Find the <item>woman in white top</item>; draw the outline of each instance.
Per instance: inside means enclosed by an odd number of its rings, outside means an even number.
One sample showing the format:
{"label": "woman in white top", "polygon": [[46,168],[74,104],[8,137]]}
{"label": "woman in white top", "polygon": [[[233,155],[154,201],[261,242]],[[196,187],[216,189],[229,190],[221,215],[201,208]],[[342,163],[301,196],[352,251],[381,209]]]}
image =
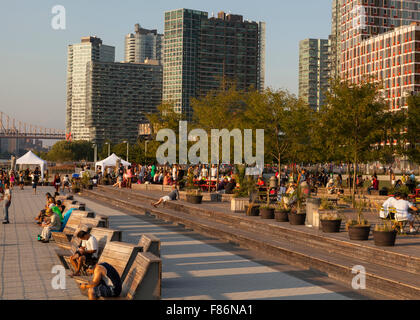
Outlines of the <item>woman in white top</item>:
{"label": "woman in white top", "polygon": [[410,209],[414,211],[418,211],[418,207],[417,209],[413,204],[406,200],[406,196],[405,194],[398,197],[397,196],[397,201],[394,202],[394,206],[396,209],[396,215],[395,217],[397,221],[408,221],[410,226],[410,233],[414,233],[415,232],[414,225],[414,216],[408,212],[409,210]]}

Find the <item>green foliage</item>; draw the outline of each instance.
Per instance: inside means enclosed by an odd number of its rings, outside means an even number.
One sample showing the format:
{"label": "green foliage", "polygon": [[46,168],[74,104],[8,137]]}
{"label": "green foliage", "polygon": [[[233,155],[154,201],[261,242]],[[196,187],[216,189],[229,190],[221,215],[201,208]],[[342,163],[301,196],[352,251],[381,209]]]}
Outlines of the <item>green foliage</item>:
{"label": "green foliage", "polygon": [[45,155],[45,159],[51,161],[59,162],[70,161],[79,161],[84,160],[89,161],[93,161],[94,151],[91,143],[87,141],[76,141],[68,142],[70,141],[59,141],[53,145],[50,151]]}
{"label": "green foliage", "polygon": [[408,108],[406,120],[406,130],[405,139],[408,144],[405,152],[409,159],[416,163],[420,163],[420,95],[410,96],[407,100],[408,104]]}
{"label": "green foliage", "polygon": [[386,232],[390,232],[395,231],[395,229],[392,222],[390,221],[384,221],[383,223],[377,224],[375,226],[374,230],[377,231]]}

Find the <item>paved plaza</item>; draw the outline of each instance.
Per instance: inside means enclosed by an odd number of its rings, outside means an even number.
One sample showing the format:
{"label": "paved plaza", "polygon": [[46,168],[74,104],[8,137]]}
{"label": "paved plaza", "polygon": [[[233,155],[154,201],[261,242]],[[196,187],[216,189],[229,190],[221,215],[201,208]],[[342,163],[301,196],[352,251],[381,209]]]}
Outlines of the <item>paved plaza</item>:
{"label": "paved plaza", "polygon": [[[99,214],[109,216],[110,228],[122,230],[124,242],[137,243],[142,233],[151,233],[160,238],[162,245],[161,249],[163,270],[162,281],[162,299],[177,299],[181,300],[196,299],[310,299],[332,300],[339,299],[363,298],[350,290],[339,286],[322,275],[280,263],[267,261],[231,244],[206,237],[184,228],[146,216],[134,216],[77,196],[76,200],[86,203],[87,208]],[[51,273],[52,268],[60,263],[54,252],[56,245],[52,242],[46,244],[36,241],[36,237],[41,231],[34,221],[34,215],[44,206],[44,196],[47,191],[51,192],[52,188],[44,187],[38,189],[38,195],[33,195],[32,189],[14,190],[10,216],[11,225],[0,225],[0,299],[86,299],[79,291],[74,281],[67,277],[65,290],[52,290],[51,280],[56,275]]]}

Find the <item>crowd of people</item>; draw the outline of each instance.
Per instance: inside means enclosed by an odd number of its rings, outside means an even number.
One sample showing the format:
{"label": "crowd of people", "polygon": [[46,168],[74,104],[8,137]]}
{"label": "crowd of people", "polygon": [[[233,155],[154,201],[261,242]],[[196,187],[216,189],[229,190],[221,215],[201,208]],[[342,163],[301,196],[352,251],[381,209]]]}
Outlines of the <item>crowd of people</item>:
{"label": "crowd of people", "polygon": [[[90,229],[86,226],[82,226],[75,232],[75,236],[80,240],[80,244],[70,258],[70,263],[74,271],[71,275],[71,277],[79,276],[83,267],[88,275],[93,275],[91,282],[80,284],[80,289],[86,292],[90,300],[95,300],[101,297],[116,297],[121,294],[122,286],[121,278],[113,266],[106,262],[98,263],[98,242],[94,235],[90,234]],[[73,212],[74,208],[66,209],[62,202],[55,198],[60,194],[56,192],[53,196],[51,193],[46,193],[46,202],[44,207],[35,218],[36,223],[43,229],[38,236],[37,240],[43,243],[48,243],[51,237],[53,232],[62,232]]]}

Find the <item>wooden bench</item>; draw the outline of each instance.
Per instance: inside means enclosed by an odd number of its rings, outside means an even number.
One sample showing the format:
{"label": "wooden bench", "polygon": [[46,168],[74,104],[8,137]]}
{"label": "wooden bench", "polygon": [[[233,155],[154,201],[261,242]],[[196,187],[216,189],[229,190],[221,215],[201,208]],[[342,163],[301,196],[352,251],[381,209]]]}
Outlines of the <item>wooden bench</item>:
{"label": "wooden bench", "polygon": [[157,300],[161,299],[162,260],[149,252],[140,252],[137,256],[130,268],[126,277],[122,284],[122,289],[120,297],[110,298],[101,298],[101,300]]}
{"label": "wooden bench", "polygon": [[158,257],[160,257],[160,245],[161,245],[160,241],[157,237],[152,234],[143,234],[138,244],[140,246],[143,248],[143,252],[149,252],[153,254]]}
{"label": "wooden bench", "polygon": [[[142,251],[142,248],[137,245],[123,242],[115,241],[107,242],[103,251],[98,261],[98,263],[106,262],[114,267],[120,276],[122,282],[124,281],[132,264],[133,264],[138,253]],[[78,276],[73,278],[78,284],[85,283],[92,279],[92,276]],[[82,291],[82,293],[86,293]]]}
{"label": "wooden bench", "polygon": [[63,202],[64,201],[69,200],[73,200],[73,196],[69,195],[58,195],[60,196],[56,196],[55,199],[55,200],[59,200]]}
{"label": "wooden bench", "polygon": [[[103,251],[107,243],[113,241],[122,241],[122,232],[118,230],[109,229],[105,228],[95,227],[90,230],[90,234],[95,237],[98,243],[98,258],[100,258]],[[70,257],[75,253],[79,246],[82,241],[75,236],[74,235],[70,243],[70,249],[56,249],[56,253],[62,262],[63,266],[67,268],[67,269],[71,269]]]}
{"label": "wooden bench", "polygon": [[80,229],[81,226],[85,225],[91,228],[98,227],[103,227],[105,223],[101,220],[96,218],[91,218],[83,217],[82,214],[77,214],[73,215],[72,213],[65,227],[62,232],[52,232],[52,236],[56,244],[60,247],[66,249],[70,249],[70,242],[75,232]]}

